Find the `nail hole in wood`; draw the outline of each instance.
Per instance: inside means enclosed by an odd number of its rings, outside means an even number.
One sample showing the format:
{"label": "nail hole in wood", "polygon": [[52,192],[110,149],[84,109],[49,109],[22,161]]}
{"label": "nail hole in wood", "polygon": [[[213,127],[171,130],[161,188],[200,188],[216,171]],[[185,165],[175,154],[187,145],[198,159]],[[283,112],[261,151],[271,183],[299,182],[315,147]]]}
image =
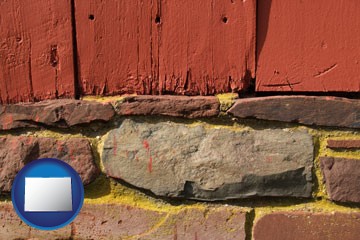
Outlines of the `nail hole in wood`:
{"label": "nail hole in wood", "polygon": [[155,21],[156,24],[160,24],[161,20],[160,16],[156,16]]}
{"label": "nail hole in wood", "polygon": [[223,23],[227,23],[228,22],[228,18],[227,17],[223,17],[222,19]]}
{"label": "nail hole in wood", "polygon": [[92,14],[89,14],[88,18],[90,19],[88,20],[94,20],[95,18],[96,17]]}

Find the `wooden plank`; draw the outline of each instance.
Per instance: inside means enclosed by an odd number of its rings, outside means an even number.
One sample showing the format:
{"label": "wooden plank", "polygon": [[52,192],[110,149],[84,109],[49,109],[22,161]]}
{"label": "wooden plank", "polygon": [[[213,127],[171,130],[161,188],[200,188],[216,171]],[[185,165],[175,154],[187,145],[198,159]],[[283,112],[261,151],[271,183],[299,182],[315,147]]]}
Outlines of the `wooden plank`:
{"label": "wooden plank", "polygon": [[360,48],[360,35],[356,33],[360,26],[360,1],[336,0],[296,0],[292,1],[276,0],[258,0],[257,52],[257,76],[256,87],[257,91],[287,91],[344,92],[360,92]]}
{"label": "wooden plank", "polygon": [[70,0],[2,0],[0,3],[0,103],[9,103],[33,101],[61,97],[74,97],[74,92],[73,55],[72,40],[71,9]]}
{"label": "wooden plank", "polygon": [[248,84],[251,76],[255,76],[255,0],[242,1],[238,0],[226,1],[203,0],[195,1],[159,0],[109,1],[93,0],[87,1],[75,0],[77,39],[79,55],[80,85],[85,95],[94,94],[108,95],[129,93],[146,94],[164,94],[209,95],[217,93],[243,90]]}
{"label": "wooden plank", "polygon": [[247,87],[251,76],[255,74],[255,23],[256,1],[251,0],[245,1],[236,0],[228,1],[200,0],[196,1],[190,0],[179,1],[175,0],[162,0],[161,5],[161,22],[159,52],[159,82],[160,92],[193,95],[199,94],[204,95],[242,90]]}
{"label": "wooden plank", "polygon": [[99,95],[108,95],[129,93],[150,94],[156,89],[156,75],[152,53],[152,30],[156,26],[152,19],[153,0],[116,1],[88,0],[90,1],[75,0],[75,9],[78,51],[78,57],[80,80],[80,85],[83,94],[88,95],[94,94]]}

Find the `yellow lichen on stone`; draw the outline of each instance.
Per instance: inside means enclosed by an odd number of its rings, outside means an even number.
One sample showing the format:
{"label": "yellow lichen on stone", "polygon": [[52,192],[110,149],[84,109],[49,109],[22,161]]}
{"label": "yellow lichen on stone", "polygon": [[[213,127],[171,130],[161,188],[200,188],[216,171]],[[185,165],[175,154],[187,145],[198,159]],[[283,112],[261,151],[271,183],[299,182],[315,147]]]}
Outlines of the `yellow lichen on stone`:
{"label": "yellow lichen on stone", "polygon": [[230,109],[233,104],[234,104],[236,99],[238,99],[238,94],[236,93],[223,93],[225,94],[220,94],[216,95],[220,103],[220,108],[221,112],[225,112],[229,109]]}
{"label": "yellow lichen on stone", "polygon": [[327,148],[327,139],[341,139],[345,140],[350,139],[356,139],[360,138],[359,132],[346,130],[334,130],[328,129],[314,128],[304,127],[308,129],[309,133],[313,135],[314,141],[314,171],[317,182],[315,183],[316,187],[314,190],[313,196],[316,198],[328,198],[326,191],[326,188],[323,182],[323,177],[321,172],[319,158],[327,156],[332,157],[342,157],[360,159],[360,155],[359,151],[335,151],[331,149]]}
{"label": "yellow lichen on stone", "polygon": [[127,205],[155,211],[166,212],[177,212],[185,208],[196,208],[205,209],[207,206],[201,203],[196,203],[189,205],[181,205],[175,206],[168,203],[167,202],[150,197],[136,190],[127,187],[119,183],[114,180],[110,179],[103,175],[100,175],[94,182],[89,185],[85,187],[85,203],[90,204],[106,204],[111,203]]}
{"label": "yellow lichen on stone", "polygon": [[85,96],[81,98],[81,100],[88,101],[94,101],[104,103],[110,102],[121,101],[127,96],[134,96],[137,94],[133,94],[129,95],[125,95],[107,96]]}

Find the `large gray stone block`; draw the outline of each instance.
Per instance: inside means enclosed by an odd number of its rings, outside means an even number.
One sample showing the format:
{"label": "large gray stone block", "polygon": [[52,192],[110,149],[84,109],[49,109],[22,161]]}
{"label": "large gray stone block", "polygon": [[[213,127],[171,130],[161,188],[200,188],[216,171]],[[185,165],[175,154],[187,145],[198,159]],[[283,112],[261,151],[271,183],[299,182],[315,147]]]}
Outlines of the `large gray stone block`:
{"label": "large gray stone block", "polygon": [[313,141],[310,135],[304,131],[297,130],[293,131],[277,129],[244,131],[238,131],[224,127],[209,128],[204,125],[191,125],[166,122],[153,123],[137,122],[126,118],[119,128],[110,131],[105,138],[102,154],[102,159],[106,174],[112,177],[121,179],[137,187],[150,190],[156,195],[172,197],[184,197],[193,199],[214,200],[252,197],[259,196],[281,196],[310,197],[312,190]]}

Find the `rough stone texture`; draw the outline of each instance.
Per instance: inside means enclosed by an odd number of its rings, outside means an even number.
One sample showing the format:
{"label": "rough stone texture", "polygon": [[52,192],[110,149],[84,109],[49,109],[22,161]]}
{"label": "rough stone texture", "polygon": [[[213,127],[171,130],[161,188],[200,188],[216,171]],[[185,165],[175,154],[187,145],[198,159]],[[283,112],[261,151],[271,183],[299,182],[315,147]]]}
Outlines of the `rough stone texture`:
{"label": "rough stone texture", "polygon": [[311,183],[312,177],[311,170],[313,162],[313,149],[312,136],[302,131],[267,130],[255,131],[234,131],[227,128],[207,129],[202,125],[192,126],[165,122],[153,123],[138,122],[128,119],[123,121],[120,127],[109,132],[105,139],[102,154],[102,158],[106,173],[112,177],[119,178],[137,187],[151,190],[155,194],[164,196],[211,200],[252,197],[257,196],[280,196],[311,197]]}
{"label": "rough stone texture", "polygon": [[11,203],[0,203],[0,240],[25,239],[69,239],[71,236],[71,226],[69,225],[57,230],[53,231],[42,231],[31,228],[20,219],[14,210]]}
{"label": "rough stone texture", "polygon": [[80,175],[84,184],[87,184],[94,180],[98,173],[98,170],[95,164],[89,142],[85,139],[76,138],[72,138],[65,140],[58,140],[51,138],[39,138],[19,136],[0,137],[0,191],[10,191],[11,189],[12,183],[18,171],[20,171],[23,166],[33,160],[41,158],[57,158],[66,162],[72,166]]}
{"label": "rough stone texture", "polygon": [[328,148],[339,149],[353,149],[360,148],[360,140],[333,140],[331,139],[327,141],[327,146]]}
{"label": "rough stone texture", "polygon": [[37,127],[42,124],[44,125],[60,127],[68,127],[84,123],[89,123],[96,120],[107,121],[111,119],[115,113],[112,107],[109,103],[104,103],[67,99],[59,99],[55,100],[50,100],[34,103],[28,103],[9,105],[0,105],[0,129],[4,130],[23,127]]}
{"label": "rough stone texture", "polygon": [[360,128],[360,101],[356,99],[351,99],[332,97],[321,97],[299,96],[273,96],[269,97],[251,98],[237,100],[236,104],[227,112],[235,117],[244,118],[252,118],[268,120],[273,120],[287,122],[294,122],[311,125],[333,126],[355,128]]}
{"label": "rough stone texture", "polygon": [[121,204],[85,204],[77,217],[70,225],[55,231],[41,231],[31,228],[21,221],[13,209],[11,203],[0,203],[0,239],[110,239],[139,239],[146,240],[155,239],[159,240],[175,239],[179,240],[196,239],[216,240],[221,239],[225,240],[240,239],[245,239],[245,224],[246,212],[237,207],[199,208],[192,207],[183,209],[179,212],[162,212],[129,206]]}
{"label": "rough stone texture", "polygon": [[99,205],[92,205],[88,204],[83,207],[79,215],[73,223],[73,237],[76,239],[120,239],[127,237],[134,236],[134,239],[138,239],[135,236],[150,234],[156,226],[162,222],[166,216],[166,213],[149,210],[122,205],[109,204]]}
{"label": "rough stone texture", "polygon": [[206,208],[208,209],[199,209],[191,208],[183,210],[177,214],[169,214],[165,222],[154,231],[150,237],[145,236],[138,238],[143,240],[156,239],[181,239],[185,240],[190,239],[219,240],[217,239],[227,240],[240,239],[245,240],[245,228],[246,214],[238,209],[230,207],[221,207],[217,209]]}
{"label": "rough stone texture", "polygon": [[337,158],[327,157],[320,158],[321,169],[324,177],[324,181],[326,185],[326,188],[330,198],[335,201],[346,202],[355,202],[360,203],[360,160],[356,159]]}
{"label": "rough stone texture", "polygon": [[193,97],[183,96],[127,96],[123,101],[114,103],[116,112],[120,115],[160,115],[191,118],[206,117],[216,116],[219,114],[220,104],[216,97],[209,97],[197,96]]}
{"label": "rough stone texture", "polygon": [[291,213],[280,212],[266,215],[258,220],[255,224],[253,232],[253,236],[254,240],[277,240],[281,239],[304,240],[321,240],[325,239],[328,240],[357,240],[360,235],[360,214],[358,213],[310,213],[295,212]]}

